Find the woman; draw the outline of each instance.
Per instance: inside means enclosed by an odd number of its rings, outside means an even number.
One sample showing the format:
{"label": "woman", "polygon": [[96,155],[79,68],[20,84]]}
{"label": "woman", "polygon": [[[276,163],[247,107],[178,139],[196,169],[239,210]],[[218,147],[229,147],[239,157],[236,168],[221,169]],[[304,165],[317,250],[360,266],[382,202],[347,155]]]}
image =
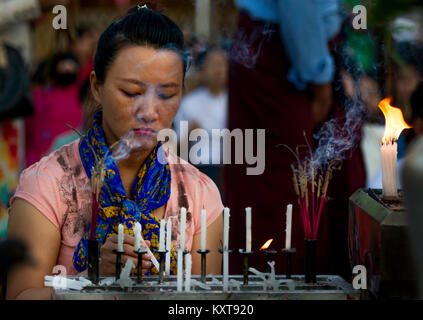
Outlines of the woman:
{"label": "woman", "polygon": [[[153,251],[157,249],[158,220],[172,218],[172,263],[176,262],[174,251],[179,249],[179,213],[181,207],[187,207],[187,227],[185,248],[193,252],[192,273],[200,273],[200,259],[195,252],[200,246],[200,213],[203,206],[207,211],[207,247],[212,251],[207,260],[207,272],[220,273],[220,258],[217,250],[220,245],[222,225],[221,214],[223,207],[218,190],[212,180],[168,151],[165,155],[170,165],[158,160],[163,151],[157,137],[158,131],[170,127],[181,100],[186,63],[183,57],[183,34],[169,18],[145,8],[135,7],[122,19],[113,23],[104,31],[99,40],[95,60],[94,70],[90,76],[91,88],[95,101],[100,105],[100,111],[95,114],[93,125],[85,137],[63,147],[25,170],[21,175],[19,187],[11,203],[8,231],[8,237],[18,238],[27,244],[36,262],[35,266],[15,268],[8,276],[7,298],[11,299],[40,298],[50,298],[50,288],[43,288],[44,276],[51,273],[55,265],[65,265],[67,274],[77,274],[86,270],[86,240],[91,227],[91,202],[90,169],[98,164],[97,158],[106,158],[106,174],[99,201],[100,205],[96,222],[95,236],[102,244],[100,251],[100,275],[113,275],[115,258],[113,250],[117,248],[117,231],[119,222],[124,225],[125,232],[123,261],[132,258],[137,265],[137,260],[133,252],[133,223],[138,220],[142,225],[144,238]],[[111,159],[109,147],[124,137],[133,137],[128,145],[133,146],[128,155],[119,161]],[[146,256],[142,263],[144,272],[152,271],[150,257]]]}

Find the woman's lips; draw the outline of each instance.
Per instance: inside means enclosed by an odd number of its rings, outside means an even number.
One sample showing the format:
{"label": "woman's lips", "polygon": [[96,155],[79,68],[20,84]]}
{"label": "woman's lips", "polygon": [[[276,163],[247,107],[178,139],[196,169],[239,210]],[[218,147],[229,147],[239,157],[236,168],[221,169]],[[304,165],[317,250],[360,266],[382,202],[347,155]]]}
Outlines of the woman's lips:
{"label": "woman's lips", "polygon": [[139,135],[143,135],[146,136],[156,134],[156,131],[150,128],[142,127],[140,128],[138,128],[133,130],[135,134]]}

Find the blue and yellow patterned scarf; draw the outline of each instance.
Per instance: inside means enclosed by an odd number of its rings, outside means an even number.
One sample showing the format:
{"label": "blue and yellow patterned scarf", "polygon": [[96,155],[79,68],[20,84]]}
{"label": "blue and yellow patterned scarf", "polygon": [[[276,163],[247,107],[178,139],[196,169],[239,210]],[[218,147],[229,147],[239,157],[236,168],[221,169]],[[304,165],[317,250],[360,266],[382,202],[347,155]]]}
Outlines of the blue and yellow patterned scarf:
{"label": "blue and yellow patterned scarf", "polygon": [[[143,238],[151,242],[151,250],[158,261],[160,258],[158,253],[160,225],[159,220],[151,211],[162,206],[169,200],[171,177],[169,164],[161,164],[158,157],[164,159],[164,152],[159,143],[149,155],[140,169],[132,187],[132,200],[128,197],[122,183],[116,163],[110,154],[109,147],[106,142],[102,125],[102,112],[97,112],[94,117],[94,122],[86,136],[82,137],[79,149],[82,162],[88,178],[91,178],[91,171],[96,163],[96,154],[99,160],[107,156],[104,162],[106,166],[104,182],[99,199],[99,209],[96,221],[95,238],[103,245],[107,238],[118,233],[118,225],[122,223],[126,234],[134,235],[133,230],[136,221],[141,224]],[[73,264],[78,272],[84,271],[87,267],[88,248],[87,243],[91,225],[77,245],[73,258]],[[176,252],[171,245],[171,274],[176,274]],[[157,269],[153,268],[151,273],[157,273]]]}

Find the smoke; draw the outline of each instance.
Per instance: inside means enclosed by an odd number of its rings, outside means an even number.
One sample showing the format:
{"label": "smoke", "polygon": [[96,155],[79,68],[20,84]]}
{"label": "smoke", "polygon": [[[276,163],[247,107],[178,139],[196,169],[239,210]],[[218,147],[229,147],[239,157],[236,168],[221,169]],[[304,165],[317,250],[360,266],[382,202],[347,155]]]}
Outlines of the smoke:
{"label": "smoke", "polygon": [[135,136],[135,134],[133,130],[131,130],[123,136],[121,138],[113,148],[111,158],[117,162],[123,159],[127,159],[129,157],[132,150],[140,148],[142,145]]}
{"label": "smoke", "polygon": [[[254,29],[252,33],[248,33],[244,30],[240,30],[236,33],[232,49],[231,48],[230,58],[237,63],[242,65],[245,67],[250,69],[255,67],[258,58],[260,57],[263,45],[270,37],[272,33],[276,31],[269,24],[265,24],[263,30]],[[256,49],[255,43],[259,41]]]}
{"label": "smoke", "polygon": [[349,157],[354,148],[358,145],[360,139],[361,127],[365,114],[365,106],[358,98],[348,103],[349,105],[345,115],[341,118],[333,118],[323,124],[318,133],[313,136],[318,141],[318,145],[313,155],[313,166],[316,168],[323,168],[330,162],[334,160],[343,160]]}

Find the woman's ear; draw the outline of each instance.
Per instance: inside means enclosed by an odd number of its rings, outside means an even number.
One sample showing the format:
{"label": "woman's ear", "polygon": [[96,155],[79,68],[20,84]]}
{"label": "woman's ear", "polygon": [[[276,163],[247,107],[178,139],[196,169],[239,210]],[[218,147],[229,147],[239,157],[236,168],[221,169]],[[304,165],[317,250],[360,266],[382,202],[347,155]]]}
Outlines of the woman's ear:
{"label": "woman's ear", "polygon": [[100,93],[100,85],[98,81],[96,76],[95,71],[91,71],[90,76],[91,91],[94,99],[98,104],[101,104]]}

